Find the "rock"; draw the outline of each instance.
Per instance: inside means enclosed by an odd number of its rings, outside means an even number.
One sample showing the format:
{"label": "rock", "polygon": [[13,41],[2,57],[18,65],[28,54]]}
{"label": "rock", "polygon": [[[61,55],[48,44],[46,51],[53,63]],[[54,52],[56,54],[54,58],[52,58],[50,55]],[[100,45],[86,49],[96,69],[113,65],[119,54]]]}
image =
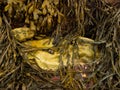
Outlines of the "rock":
{"label": "rock", "polygon": [[[46,51],[38,50],[37,51],[28,53],[28,56],[27,54],[28,59],[34,59],[39,67],[45,70],[52,70],[54,71],[58,69],[60,64],[60,58],[59,60],[60,54],[58,51],[54,51],[54,54],[52,54]],[[75,58],[74,61],[74,65],[83,65],[87,63],[91,63],[93,60],[94,56],[93,45],[87,42],[95,42],[91,39],[89,39],[84,37],[82,38],[83,37],[79,38],[84,41],[87,41],[85,42],[80,42],[82,43],[78,45],[79,49],[79,56],[80,56],[79,58]],[[45,47],[50,48],[54,45],[52,45],[52,41],[51,40],[50,45],[48,44],[44,44],[44,46],[42,44],[47,40],[49,39],[44,40],[45,39],[41,40],[36,41],[38,40],[36,40],[24,42],[26,43],[30,46],[39,48],[40,46],[40,49],[42,45],[42,48],[46,48]],[[69,64],[72,65],[72,56],[73,50],[72,52],[73,47],[74,46],[70,45],[69,44],[68,49],[70,56],[69,60]],[[62,61],[64,66],[67,66],[68,64],[67,65],[68,61],[67,55],[66,53],[62,55]]]}

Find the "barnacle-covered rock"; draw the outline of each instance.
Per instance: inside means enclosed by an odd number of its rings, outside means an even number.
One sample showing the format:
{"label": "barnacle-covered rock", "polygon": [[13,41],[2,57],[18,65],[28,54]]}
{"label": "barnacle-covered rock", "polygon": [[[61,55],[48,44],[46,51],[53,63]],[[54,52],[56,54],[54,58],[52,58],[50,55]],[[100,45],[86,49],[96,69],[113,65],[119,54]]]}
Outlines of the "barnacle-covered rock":
{"label": "barnacle-covered rock", "polygon": [[[63,65],[63,66],[67,66],[68,64],[68,60],[67,53],[62,54],[62,58],[60,61],[60,54],[59,52],[54,50],[54,53],[51,53],[47,51],[38,50],[38,51],[28,53],[27,57],[28,57],[29,60],[32,59],[30,60],[34,59],[38,66],[43,69],[46,70],[52,70],[54,71],[58,69],[61,61],[62,61]],[[74,58],[74,65],[79,65],[79,64],[83,65],[83,64],[92,62],[94,57],[93,45],[88,42],[94,42],[93,40],[83,37],[81,37],[79,38],[85,42],[80,42],[82,43],[78,45],[79,49],[78,48],[79,58]],[[52,40],[49,45],[48,43],[45,44],[46,41],[48,41],[48,39],[45,40],[44,38],[43,40],[33,41],[35,40],[31,41],[25,42],[26,43],[30,46],[34,47],[41,48],[42,45],[42,48],[50,48],[54,45],[52,45]],[[69,64],[72,65],[73,51],[73,45],[69,45],[68,48],[69,56],[70,54],[69,60]]]}
{"label": "barnacle-covered rock", "polygon": [[25,27],[22,27],[13,29],[12,30],[11,32],[13,36],[19,41],[24,41],[33,37],[35,33],[34,31],[29,28]]}

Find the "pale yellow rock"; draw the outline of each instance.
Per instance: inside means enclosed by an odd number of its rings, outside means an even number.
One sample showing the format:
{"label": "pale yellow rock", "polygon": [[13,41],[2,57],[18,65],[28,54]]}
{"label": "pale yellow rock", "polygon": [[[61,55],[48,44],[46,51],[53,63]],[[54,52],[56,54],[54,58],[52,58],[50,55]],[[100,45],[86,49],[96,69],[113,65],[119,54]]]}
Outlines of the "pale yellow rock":
{"label": "pale yellow rock", "polygon": [[35,33],[34,32],[34,31],[29,28],[25,27],[22,27],[13,29],[12,30],[11,32],[14,37],[19,41],[26,41],[24,40],[29,39],[33,37]]}
{"label": "pale yellow rock", "polygon": [[[60,64],[59,60],[59,56],[60,56],[59,52],[55,51],[54,54],[48,53],[50,52],[43,51],[37,50],[39,51],[33,52],[28,53],[28,59],[34,59],[39,67],[45,70],[52,70],[54,71],[58,69],[59,67],[59,62]],[[74,59],[74,65],[78,65],[79,64],[83,65],[83,64],[92,62],[93,61],[94,53],[92,44],[88,43],[87,42],[90,41],[91,43],[91,41],[94,42],[93,40],[83,37],[80,38],[83,39],[85,41],[87,41],[86,43],[83,43],[81,42],[80,46],[79,44],[79,50],[80,58],[78,59]],[[26,42],[28,45],[29,43],[31,47],[32,46],[37,47],[37,48],[42,46],[43,48],[48,47],[46,48],[50,47],[49,48],[53,46],[51,42],[50,46],[49,44],[44,44],[44,45],[42,44],[46,41],[48,41],[48,39],[44,39],[42,40],[34,41],[30,41],[30,43]],[[68,58],[67,60],[65,53],[63,56],[62,54],[62,61],[64,66],[67,66],[67,62]],[[70,60],[69,63],[72,64],[72,50],[73,46],[71,45],[69,45]]]}
{"label": "pale yellow rock", "polygon": [[[29,54],[28,59],[32,58],[31,57],[35,59],[36,62],[39,67],[45,70],[54,70],[58,69],[59,63],[59,58],[58,60],[59,54],[56,53],[52,54],[49,53],[44,51],[37,51],[37,52],[32,55],[33,54]],[[31,56],[30,57],[30,55],[31,55]]]}

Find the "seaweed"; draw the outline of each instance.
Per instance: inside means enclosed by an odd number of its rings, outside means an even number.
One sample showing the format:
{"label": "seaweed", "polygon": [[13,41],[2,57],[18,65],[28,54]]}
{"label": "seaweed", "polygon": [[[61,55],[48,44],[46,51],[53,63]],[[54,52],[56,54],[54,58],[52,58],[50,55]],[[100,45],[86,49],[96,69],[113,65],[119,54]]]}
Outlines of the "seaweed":
{"label": "seaweed", "polygon": [[[47,90],[51,90],[55,89],[64,90],[96,90],[100,89],[104,90],[116,90],[120,89],[120,8],[119,10],[120,2],[116,0],[113,2],[109,0],[4,0],[0,1],[0,48],[0,90],[40,90],[44,89]],[[73,66],[69,65],[69,62],[67,67],[60,68],[56,71],[51,70],[47,71],[37,67],[35,62],[29,62],[25,61],[26,59],[25,52],[35,51],[37,49],[33,48],[24,46],[23,43],[18,40],[13,36],[11,31],[15,28],[19,28],[20,27],[28,27],[35,32],[35,36],[30,39],[36,40],[42,37],[47,37],[54,38],[53,43],[55,47],[60,47],[59,50],[61,54],[59,58],[62,59],[62,54],[65,53],[69,61],[69,55],[68,44],[72,43],[74,47],[73,52],[73,59],[80,56],[77,54],[75,54],[77,49],[77,43],[83,42],[77,38],[80,36],[90,38],[94,40],[94,51],[97,55],[96,49],[97,46],[100,54],[100,58],[93,58],[95,59],[93,63],[89,63],[83,66]],[[61,67],[63,62],[60,62]]]}

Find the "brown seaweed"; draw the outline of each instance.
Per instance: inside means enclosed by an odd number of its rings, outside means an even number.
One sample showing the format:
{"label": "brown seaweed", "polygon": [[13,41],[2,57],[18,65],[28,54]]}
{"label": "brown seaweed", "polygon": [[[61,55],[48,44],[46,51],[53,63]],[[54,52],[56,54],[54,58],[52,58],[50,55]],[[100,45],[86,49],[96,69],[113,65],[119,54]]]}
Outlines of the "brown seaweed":
{"label": "brown seaweed", "polygon": [[[96,90],[100,89],[105,90],[120,90],[120,8],[119,10],[120,2],[110,3],[106,3],[105,0],[0,0],[0,31],[0,90],[5,90],[3,89],[10,90],[39,90],[46,89],[44,90],[53,89],[57,89],[61,90],[65,89],[76,90]],[[76,67],[70,66],[60,69],[56,72],[43,70],[35,66],[35,63],[32,64],[23,60],[26,59],[23,50],[29,51],[36,50],[25,46],[20,42],[15,39],[11,33],[11,30],[15,28],[24,27],[29,27],[29,28],[35,32],[35,36],[31,38],[36,40],[42,36],[46,37],[50,37],[54,38],[53,44],[57,47],[62,47],[60,48],[61,56],[64,51],[67,50],[67,45],[73,43],[75,48],[77,48],[76,44],[80,40],[76,39],[80,36],[86,37],[95,40],[94,47],[95,52],[97,46],[101,55],[97,61],[100,61],[96,63],[96,57],[94,63],[83,66],[78,66]],[[81,73],[84,74],[84,73],[88,76],[82,77]],[[69,60],[69,51],[67,54]],[[63,41],[67,41],[64,43],[63,45]],[[62,57],[60,56],[59,58],[62,59]],[[62,62],[59,63],[62,65]]]}

